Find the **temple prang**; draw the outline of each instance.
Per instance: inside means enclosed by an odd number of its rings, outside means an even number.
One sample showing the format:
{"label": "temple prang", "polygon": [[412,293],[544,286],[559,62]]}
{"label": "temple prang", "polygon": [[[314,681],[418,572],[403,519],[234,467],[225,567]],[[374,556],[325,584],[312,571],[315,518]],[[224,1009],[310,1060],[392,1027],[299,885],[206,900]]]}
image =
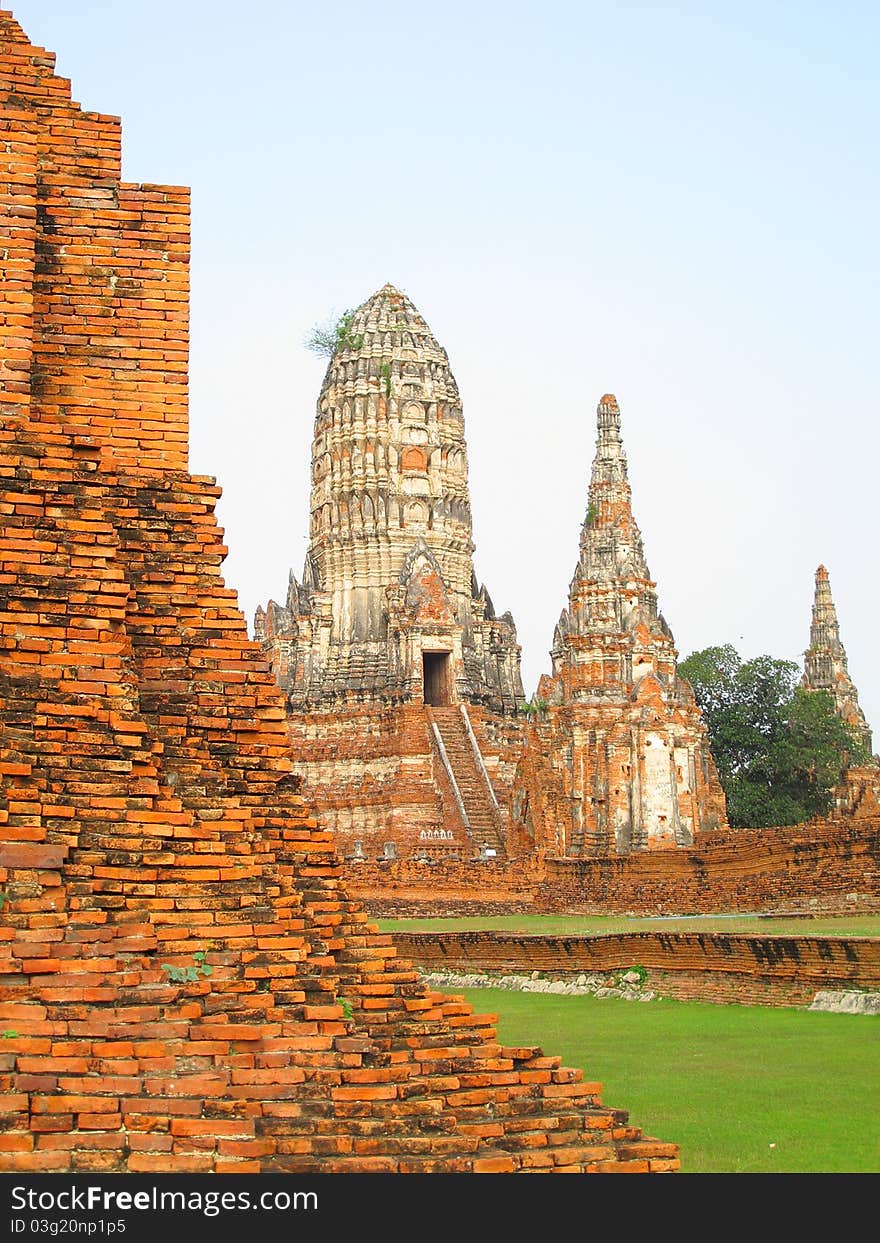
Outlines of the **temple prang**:
{"label": "temple prang", "polygon": [[517,714],[524,701],[516,630],[510,612],[497,617],[489,592],[476,580],[462,401],[447,355],[409,298],[388,283],[348,316],[330,359],[317,404],[312,450],[309,544],[301,582],[291,571],[285,602],[258,609],[253,630],[287,698],[290,733],[297,767],[350,856],[409,853],[462,858],[509,853],[506,805],[521,738]]}
{"label": "temple prang", "polygon": [[658,607],[656,589],[646,562],[641,534],[634,517],[617,399],[607,393],[598,404],[596,448],[589,485],[587,511],[580,535],[580,554],[569,589],[569,601],[556,626],[551,653],[552,672],[539,682],[539,709],[532,723],[517,782],[516,797],[521,817],[529,824],[536,845],[565,857],[689,846],[698,832],[726,824],[726,804],[709,747],[704,723],[688,683],[678,676],[673,636]]}
{"label": "temple prang", "polygon": [[510,613],[497,618],[489,594],[475,579],[467,455],[461,399],[446,355],[410,299],[388,283],[353,313],[331,358],[318,400],[312,448],[310,539],[301,583],[291,573],[284,607],[273,602],[255,618],[255,636],[264,642],[292,708],[319,711],[356,702],[386,705],[417,701],[442,706],[460,703],[480,705],[500,714],[514,714],[523,700],[516,632]]}
{"label": "temple prang", "polygon": [[804,656],[804,671],[801,684],[807,689],[827,692],[832,696],[838,715],[849,725],[869,756],[872,748],[872,733],[859,703],[857,690],[849,673],[846,651],[841,640],[836,608],[832,597],[828,569],[820,564],[816,571],[810,631],[810,642]]}
{"label": "temple prang", "polygon": [[523,702],[515,628],[509,614],[496,618],[490,596],[474,577],[464,429],[459,394],[445,354],[410,301],[391,285],[383,287],[347,319],[319,395],[312,451],[311,537],[301,583],[291,573],[285,604],[257,610],[254,632],[286,696],[294,764],[352,861],[414,857],[449,862],[664,849],[692,844],[696,832],[725,825],[725,805],[698,708],[688,684],[678,677],[673,637],[660,612],[633,511],[617,399],[608,394],[598,403],[596,447],[577,567],[552,645],[552,673],[540,683],[536,707]]}
{"label": "temple prang", "polygon": [[838,618],[831,591],[829,573],[824,565],[819,565],[816,571],[810,631],[810,644],[804,655],[804,670],[800,684],[807,690],[827,693],[832,699],[838,714],[864,749],[864,755],[857,761],[848,764],[834,793],[836,814],[844,818],[864,818],[880,814],[880,758],[872,754],[872,732],[861,708],[856,687],[849,673],[847,655],[841,639]]}

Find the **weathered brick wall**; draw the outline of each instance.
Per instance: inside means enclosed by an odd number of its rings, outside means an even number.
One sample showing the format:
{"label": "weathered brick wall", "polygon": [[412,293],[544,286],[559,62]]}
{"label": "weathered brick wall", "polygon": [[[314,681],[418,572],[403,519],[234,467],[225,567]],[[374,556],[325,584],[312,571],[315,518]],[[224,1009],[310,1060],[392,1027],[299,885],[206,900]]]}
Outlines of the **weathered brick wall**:
{"label": "weathered brick wall", "polygon": [[798,1004],[810,1001],[818,989],[876,988],[880,986],[880,940],[854,937],[768,936],[716,933],[644,932],[597,936],[541,936],[486,932],[395,932],[392,937],[399,951],[426,970],[481,971],[527,975],[534,971],[559,977],[620,972],[639,964],[649,972],[649,986],[673,997],[772,1004]]}
{"label": "weathered brick wall", "polygon": [[83,111],[70,100],[70,83],[51,72],[55,58],[4,31],[4,151],[3,214],[11,225],[11,251],[7,279],[2,372],[5,403],[28,406],[48,437],[56,426],[120,465],[185,467],[187,448],[187,370],[189,191],[178,187],[120,183],[121,135],[119,118]]}
{"label": "weathered brick wall", "polygon": [[546,909],[573,911],[687,913],[760,910],[843,909],[880,910],[880,821],[860,820],[768,830],[734,831],[701,835],[702,848],[660,853],[646,852],[621,859],[552,860],[547,862]]}
{"label": "weathered brick wall", "polygon": [[118,122],[78,112],[46,53],[31,47],[9,14],[0,11],[0,95],[17,141],[6,149],[12,174],[2,206],[11,227],[13,300],[2,322],[4,395],[0,417],[0,877],[4,894],[0,927],[0,1171],[465,1171],[667,1169],[677,1166],[675,1146],[645,1139],[621,1112],[601,1105],[599,1088],[535,1049],[500,1047],[490,1018],[429,990],[348,895],[334,843],[296,792],[281,697],[219,573],[224,551],[213,511],[218,491],[211,480],[185,474],[186,192],[118,185]]}
{"label": "weathered brick wall", "polygon": [[578,695],[577,668],[564,670],[555,684],[547,678],[542,691],[550,697],[552,685],[564,685],[574,701],[546,707],[532,722],[515,785],[514,798],[538,848],[570,857],[643,849],[661,850],[689,844],[696,828],[725,822],[725,799],[705,739],[705,729],[691,697],[674,698],[652,678],[645,676],[634,693],[608,682],[616,694],[581,703]]}
{"label": "weathered brick wall", "polygon": [[695,848],[580,859],[539,859],[526,856],[511,862],[470,866],[405,863],[377,866],[358,865],[350,870],[351,886],[377,915],[449,915],[522,911],[588,913],[712,913],[730,911],[785,910],[880,911],[880,820],[867,817],[764,830],[727,830],[701,834]]}
{"label": "weathered brick wall", "polygon": [[288,723],[295,769],[303,778],[304,786],[328,827],[335,833],[343,855],[351,854],[358,840],[368,860],[382,856],[386,842],[393,842],[402,856],[427,847],[469,858],[473,851],[443,770],[429,737],[430,725],[422,704],[408,704],[397,707],[365,706],[340,711],[290,715]]}
{"label": "weathered brick wall", "polygon": [[371,912],[389,917],[410,915],[427,916],[530,912],[540,908],[540,871],[531,860],[523,860],[512,863],[484,860],[474,863],[456,863],[440,857],[428,862],[402,860],[392,863],[372,861],[353,863],[348,867],[346,878],[351,891]]}

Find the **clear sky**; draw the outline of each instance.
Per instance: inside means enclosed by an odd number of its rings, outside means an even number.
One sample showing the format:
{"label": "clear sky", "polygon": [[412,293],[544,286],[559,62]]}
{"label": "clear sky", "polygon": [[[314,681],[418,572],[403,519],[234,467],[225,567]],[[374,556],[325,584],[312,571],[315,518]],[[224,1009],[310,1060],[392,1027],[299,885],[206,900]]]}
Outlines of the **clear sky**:
{"label": "clear sky", "polygon": [[878,173],[880,4],[850,0],[709,0],[703,3],[447,0],[444,4],[193,0],[6,0],[31,38],[52,50],[83,106],[123,116],[125,179],[193,186],[192,469],[217,476],[225,492],[218,510],[230,549],[225,572],[251,622],[256,604],[285,596],[288,566],[300,573],[306,545],[310,440],[323,363],[301,347],[309,327],[393,281],[413,299],[448,352],[464,400],[478,577],[518,624],[527,693],[540,676],[575,565],[601,394],[618,395],[638,521],[663,610],[681,653],[730,641],[746,656],[766,653],[799,661],[807,644],[815,567],[827,564],[852,674],[870,723],[880,737],[880,570],[876,522],[880,470],[878,327]]}

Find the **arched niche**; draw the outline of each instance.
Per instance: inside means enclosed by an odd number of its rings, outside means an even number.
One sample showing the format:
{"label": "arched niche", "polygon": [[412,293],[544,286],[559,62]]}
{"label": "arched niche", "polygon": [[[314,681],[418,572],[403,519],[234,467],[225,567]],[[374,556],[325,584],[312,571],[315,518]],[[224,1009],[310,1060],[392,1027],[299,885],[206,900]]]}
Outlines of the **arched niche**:
{"label": "arched niche", "polygon": [[402,451],[401,460],[401,469],[405,472],[419,472],[424,473],[427,469],[427,455],[424,449],[415,445],[411,445]]}

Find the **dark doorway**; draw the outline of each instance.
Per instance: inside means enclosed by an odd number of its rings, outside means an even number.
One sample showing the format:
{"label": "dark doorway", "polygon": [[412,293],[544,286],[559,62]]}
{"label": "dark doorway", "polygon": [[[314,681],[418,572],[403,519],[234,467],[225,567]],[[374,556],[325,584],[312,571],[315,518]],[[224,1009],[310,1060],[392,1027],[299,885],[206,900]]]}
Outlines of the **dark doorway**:
{"label": "dark doorway", "polygon": [[423,652],[423,690],[424,704],[432,706],[446,706],[450,703],[448,670],[449,652]]}

